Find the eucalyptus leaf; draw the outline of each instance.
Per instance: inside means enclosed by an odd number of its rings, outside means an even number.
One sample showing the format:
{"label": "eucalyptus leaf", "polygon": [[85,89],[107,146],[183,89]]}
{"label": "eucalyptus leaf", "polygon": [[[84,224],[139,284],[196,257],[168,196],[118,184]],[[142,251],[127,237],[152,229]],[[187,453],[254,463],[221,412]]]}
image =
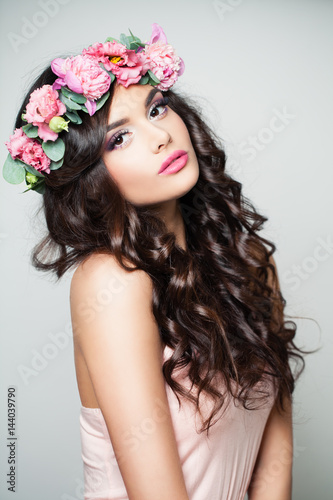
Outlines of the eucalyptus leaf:
{"label": "eucalyptus leaf", "polygon": [[86,97],[81,94],[74,92],[70,90],[65,87],[62,87],[61,91],[65,97],[69,98],[70,99],[79,104],[83,104],[87,101]]}
{"label": "eucalyptus leaf", "polygon": [[101,97],[101,98],[96,101],[96,111],[98,111],[104,104],[107,100],[110,95],[110,94],[109,90],[108,92]]}
{"label": "eucalyptus leaf", "polygon": [[22,192],[21,194],[22,194],[30,190],[36,191],[37,192],[41,194],[44,194],[45,190],[45,183],[44,179],[43,179],[34,184],[30,184],[27,189]]}
{"label": "eucalyptus leaf", "polygon": [[136,42],[132,41],[130,43],[130,50],[134,50],[136,51],[139,47],[143,46],[142,45]]}
{"label": "eucalyptus leaf", "polygon": [[82,123],[82,120],[80,116],[78,115],[77,111],[67,111],[65,114],[66,117],[73,123],[78,124],[78,125]]}
{"label": "eucalyptus leaf", "polygon": [[6,181],[12,184],[18,184],[22,182],[25,178],[25,164],[18,160],[14,160],[9,153],[3,167],[3,176]]}
{"label": "eucalyptus leaf", "polygon": [[134,36],[130,29],[129,30],[129,31],[132,37],[132,41],[134,41],[141,45],[143,45],[139,37]]}
{"label": "eucalyptus leaf", "polygon": [[130,47],[130,39],[129,41],[128,36],[123,33],[120,36],[120,42],[127,47],[128,50]]}
{"label": "eucalyptus leaf", "polygon": [[62,159],[56,162],[55,161],[51,161],[50,168],[50,170],[55,170],[59,169],[63,164],[64,160],[62,157]]}
{"label": "eucalyptus leaf", "polygon": [[146,75],[142,77],[141,78],[139,82],[139,84],[144,85],[148,83],[149,79],[150,79],[148,75]]}
{"label": "eucalyptus leaf", "polygon": [[59,138],[55,141],[45,141],[42,143],[42,147],[47,156],[53,161],[57,162],[63,158],[65,150],[65,145],[62,139],[60,138]]}
{"label": "eucalyptus leaf", "polygon": [[38,171],[31,166],[29,165],[25,165],[25,169],[32,174],[38,177],[42,177],[43,179],[44,175],[40,172]]}
{"label": "eucalyptus leaf", "polygon": [[109,37],[105,40],[105,44],[107,42],[114,42],[121,43],[119,40],[113,37]]}
{"label": "eucalyptus leaf", "polygon": [[149,75],[151,80],[155,82],[157,84],[161,83],[160,82],[160,81],[153,72],[149,69],[148,72]]}
{"label": "eucalyptus leaf", "polygon": [[32,188],[32,189],[40,194],[44,194],[45,192],[45,181],[44,181],[40,183],[36,183]]}
{"label": "eucalyptus leaf", "polygon": [[33,125],[29,123],[29,124],[22,126],[22,129],[25,134],[30,138],[34,138],[38,137],[38,127]]}
{"label": "eucalyptus leaf", "polygon": [[64,95],[65,94],[60,93],[59,97],[60,99],[66,106],[68,108],[71,110],[80,110],[81,108],[80,104],[77,103],[73,101],[69,98]]}

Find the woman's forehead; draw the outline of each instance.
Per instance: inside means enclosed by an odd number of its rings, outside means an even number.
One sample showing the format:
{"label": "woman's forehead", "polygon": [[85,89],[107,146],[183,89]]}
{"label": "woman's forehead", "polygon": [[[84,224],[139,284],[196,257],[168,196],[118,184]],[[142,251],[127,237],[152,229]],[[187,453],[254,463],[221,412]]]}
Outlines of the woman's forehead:
{"label": "woman's forehead", "polygon": [[111,103],[109,115],[110,121],[118,120],[130,115],[138,111],[142,111],[148,105],[154,97],[156,93],[162,93],[159,89],[148,84],[143,85],[137,84],[132,84],[126,88],[122,85],[116,85]]}

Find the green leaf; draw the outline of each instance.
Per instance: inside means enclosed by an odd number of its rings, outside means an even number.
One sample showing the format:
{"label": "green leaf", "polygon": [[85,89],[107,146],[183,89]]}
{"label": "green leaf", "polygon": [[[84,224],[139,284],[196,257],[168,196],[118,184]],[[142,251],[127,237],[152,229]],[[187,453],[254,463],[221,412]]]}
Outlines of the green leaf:
{"label": "green leaf", "polygon": [[150,79],[148,75],[144,75],[143,78],[142,76],[138,83],[144,85],[148,83],[149,79]]}
{"label": "green leaf", "polygon": [[144,46],[141,41],[140,38],[137,37],[133,35],[133,34],[129,28],[129,31],[132,37],[132,41],[134,41]]}
{"label": "green leaf", "polygon": [[113,37],[109,37],[105,40],[105,44],[107,42],[114,42],[121,43],[119,40]]}
{"label": "green leaf", "polygon": [[62,159],[56,162],[55,161],[51,161],[50,168],[50,170],[55,170],[59,169],[63,164],[64,160],[62,157]]}
{"label": "green leaf", "polygon": [[82,123],[82,119],[81,118],[78,114],[77,111],[67,111],[65,114],[66,117],[72,122],[79,125],[80,124]]}
{"label": "green leaf", "polygon": [[35,184],[32,188],[32,189],[40,194],[44,194],[45,192],[45,181],[40,182],[39,184],[39,182]]}
{"label": "green leaf", "polygon": [[120,42],[124,45],[129,49],[130,47],[130,39],[129,41],[128,36],[123,33],[120,36]]}
{"label": "green leaf", "polygon": [[27,122],[27,120],[25,118],[25,113],[22,113],[21,116],[21,120]]}
{"label": "green leaf", "polygon": [[41,194],[44,194],[45,190],[45,183],[44,179],[42,179],[37,182],[37,183],[29,185],[28,188],[21,193],[22,194],[30,190],[33,190]]}
{"label": "green leaf", "polygon": [[55,141],[45,141],[42,143],[42,147],[47,156],[52,160],[56,162],[62,159],[64,155],[65,149],[65,145],[62,139],[60,138],[59,138]]}
{"label": "green leaf", "polygon": [[27,125],[22,126],[22,129],[25,134],[30,138],[34,138],[38,137],[38,127],[31,124],[27,124]]}
{"label": "green leaf", "polygon": [[18,184],[22,182],[25,178],[25,164],[19,160],[14,160],[9,153],[3,167],[3,176],[6,181],[12,184]]}
{"label": "green leaf", "polygon": [[68,108],[71,110],[79,110],[81,109],[81,105],[73,101],[69,98],[64,95],[65,94],[60,93],[59,96],[60,99],[66,106]]}
{"label": "green leaf", "polygon": [[140,43],[134,42],[136,41],[131,41],[130,44],[130,48],[131,50],[135,50],[135,51],[140,47],[145,46]]}
{"label": "green leaf", "polygon": [[151,80],[155,82],[157,84],[161,83],[160,82],[160,81],[153,72],[149,69],[148,72],[149,75]]}
{"label": "green leaf", "polygon": [[25,165],[25,169],[32,174],[38,177],[44,177],[44,175],[40,172],[35,169],[31,166],[29,165]]}
{"label": "green leaf", "polygon": [[107,100],[110,95],[110,94],[109,90],[108,92],[101,97],[101,98],[96,101],[96,111],[98,111],[104,104]]}
{"label": "green leaf", "polygon": [[74,92],[65,87],[62,87],[61,90],[64,96],[70,99],[79,104],[83,104],[86,102],[87,98],[81,94],[77,93]]}

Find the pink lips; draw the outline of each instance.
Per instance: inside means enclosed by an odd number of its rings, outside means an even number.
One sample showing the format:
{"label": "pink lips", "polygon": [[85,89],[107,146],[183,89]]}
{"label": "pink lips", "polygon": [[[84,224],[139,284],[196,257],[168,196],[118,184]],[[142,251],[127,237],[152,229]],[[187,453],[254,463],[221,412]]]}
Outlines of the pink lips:
{"label": "pink lips", "polygon": [[[186,164],[188,157],[186,151],[182,150],[176,150],[164,160],[158,172],[158,174],[159,174],[165,170],[167,170],[170,165],[170,174],[171,173],[176,172]],[[178,168],[171,169],[173,165]],[[180,159],[179,161],[175,161],[173,160],[178,160],[176,159]]]}

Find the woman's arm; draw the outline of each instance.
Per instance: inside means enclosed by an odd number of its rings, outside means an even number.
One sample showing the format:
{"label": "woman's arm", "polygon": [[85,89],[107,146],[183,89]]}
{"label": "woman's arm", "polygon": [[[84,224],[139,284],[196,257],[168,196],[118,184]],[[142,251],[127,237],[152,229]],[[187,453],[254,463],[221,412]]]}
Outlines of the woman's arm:
{"label": "woman's arm", "polygon": [[74,333],[84,356],[100,408],[104,417],[122,476],[130,500],[188,500],[165,388],[165,383],[162,371],[162,356],[159,332],[151,307],[152,297],[152,284],[148,275],[143,271],[125,272],[112,256],[92,256],[74,272],[71,285],[71,310]]}
{"label": "woman's arm", "polygon": [[[248,492],[249,500],[291,500],[292,490],[293,437],[292,416],[292,401],[291,397],[284,397],[284,404],[285,410],[281,416],[274,404],[266,424]],[[269,261],[274,267],[276,275],[276,281],[273,280],[272,272],[269,270],[268,279],[268,283],[272,286],[274,290],[280,290],[278,274],[274,258],[270,256]],[[279,321],[283,321],[283,313],[281,308],[277,308],[275,312],[275,316]]]}
{"label": "woman's arm", "polygon": [[293,450],[292,413],[292,404],[290,399],[285,399],[285,406],[286,410],[283,415],[278,414],[275,404],[271,411],[264,432],[261,444],[248,491],[248,496],[249,500],[291,500],[292,496],[292,472]]}

